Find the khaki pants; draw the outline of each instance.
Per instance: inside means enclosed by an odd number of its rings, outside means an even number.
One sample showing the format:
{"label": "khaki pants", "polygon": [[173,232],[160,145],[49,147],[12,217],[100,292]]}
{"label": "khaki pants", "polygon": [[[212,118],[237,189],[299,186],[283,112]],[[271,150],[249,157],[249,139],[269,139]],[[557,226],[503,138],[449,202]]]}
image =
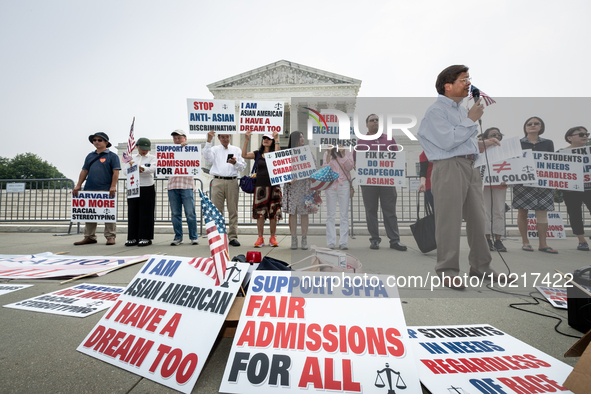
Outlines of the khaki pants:
{"label": "khaki pants", "polygon": [[237,239],[238,213],[239,186],[237,179],[220,179],[214,178],[212,185],[212,194],[211,199],[213,203],[223,216],[224,214],[224,203],[226,200],[229,214],[229,225],[227,229],[228,239],[229,240]]}
{"label": "khaki pants", "polygon": [[437,251],[436,273],[456,276],[459,272],[460,241],[462,218],[466,220],[466,227],[467,239],[470,250],[468,260],[471,267],[480,273],[490,273],[491,254],[485,236],[485,227],[486,223],[482,190],[482,181],[478,170],[473,167],[473,161],[465,158],[454,157],[449,159],[434,161],[431,179],[435,208],[435,216]]}
{"label": "khaki pants", "polygon": [[[84,236],[89,238],[93,240],[97,240],[96,233],[97,223],[85,223]],[[104,223],[105,228],[104,233],[105,238],[116,238],[116,223]]]}

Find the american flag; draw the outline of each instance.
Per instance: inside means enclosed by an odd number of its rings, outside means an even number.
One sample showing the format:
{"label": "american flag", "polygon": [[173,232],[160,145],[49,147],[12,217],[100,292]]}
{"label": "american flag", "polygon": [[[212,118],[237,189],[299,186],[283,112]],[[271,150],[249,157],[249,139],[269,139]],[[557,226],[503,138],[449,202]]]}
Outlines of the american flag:
{"label": "american flag", "polygon": [[135,118],[134,116],[132,123],[128,139],[127,148],[127,152],[123,154],[125,163],[129,163],[130,162],[132,158],[131,154],[134,149],[136,146],[136,142],[134,136],[134,128]]}
{"label": "american flag", "polygon": [[310,189],[320,191],[329,188],[333,183],[339,176],[339,174],[332,170],[331,166],[325,166],[315,172],[310,176],[312,180],[310,185]]}
{"label": "american flag", "polygon": [[218,286],[223,283],[226,270],[229,263],[228,242],[224,217],[205,194],[199,189],[202,208],[202,214],[206,224],[207,235],[210,248],[211,258],[200,258],[194,259],[189,263],[215,280],[215,285]]}
{"label": "american flag", "polygon": [[[480,91],[480,97],[483,98],[483,99],[487,106],[491,105],[492,104],[497,102],[493,99],[487,94],[481,90]],[[475,86],[471,85],[471,88],[469,94],[468,100],[472,98],[473,98],[472,93],[472,88]]]}

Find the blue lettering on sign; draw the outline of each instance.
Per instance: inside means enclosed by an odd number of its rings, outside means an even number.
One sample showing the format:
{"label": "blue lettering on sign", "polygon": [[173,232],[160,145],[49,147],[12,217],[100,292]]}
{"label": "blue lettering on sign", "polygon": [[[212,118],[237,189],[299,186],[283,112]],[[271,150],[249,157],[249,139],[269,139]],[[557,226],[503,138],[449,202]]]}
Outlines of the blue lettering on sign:
{"label": "blue lettering on sign", "polygon": [[161,276],[165,276],[172,277],[182,262],[179,260],[175,261],[176,260],[169,260],[163,259],[148,273],[154,275]]}

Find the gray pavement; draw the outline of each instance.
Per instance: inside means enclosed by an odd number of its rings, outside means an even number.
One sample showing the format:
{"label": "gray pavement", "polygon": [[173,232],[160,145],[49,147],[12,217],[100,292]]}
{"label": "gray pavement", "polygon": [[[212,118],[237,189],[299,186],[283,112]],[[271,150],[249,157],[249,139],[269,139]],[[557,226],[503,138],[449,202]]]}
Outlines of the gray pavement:
{"label": "gray pavement", "polygon": [[[98,313],[86,318],[76,318],[4,308],[0,308],[0,393],[156,393],[175,392],[163,386],[78,352],[76,348],[106,312]],[[577,240],[573,237],[549,242],[560,254],[552,255],[537,251],[528,253],[521,250],[520,239],[510,236],[505,242],[509,252],[502,254],[511,272],[520,275],[519,286],[510,290],[518,295],[501,294],[483,287],[459,291],[443,288],[431,289],[427,285],[400,290],[407,325],[484,324],[490,324],[570,365],[574,365],[578,359],[564,359],[563,354],[577,340],[554,332],[555,320],[510,308],[509,304],[524,302],[532,299],[526,295],[533,290],[533,273],[554,275],[554,268],[566,273],[590,264],[590,252],[576,251]],[[158,253],[181,256],[209,256],[209,250],[205,239],[197,246],[188,245],[170,246],[172,230],[159,231],[152,246],[141,248],[124,246],[125,237],[121,229],[115,246],[106,246],[100,237],[98,245],[72,246],[73,242],[81,239],[81,235],[57,236],[50,232],[29,232],[14,231],[14,228],[0,227],[0,254],[29,254],[43,252],[68,252],[72,255],[96,255],[119,256]],[[388,242],[383,242],[380,250],[370,250],[367,235],[357,235],[356,239],[349,239],[349,252],[360,259],[365,273],[402,276],[417,275],[434,275],[435,251],[427,254],[420,253],[412,236],[404,235],[401,241],[410,248],[406,253],[387,248]],[[219,338],[192,393],[217,393],[231,344],[231,338]],[[60,285],[59,280],[16,280],[0,279],[1,284],[35,284],[31,287],[0,296],[1,306],[73,285]],[[118,270],[101,277],[87,278],[83,282],[125,287],[142,266],[140,264]],[[297,261],[309,255],[310,251],[290,251],[290,236],[279,235],[279,248],[264,247],[259,251],[285,261]],[[556,309],[545,303],[524,308],[560,318],[564,321],[559,328],[563,332],[577,336],[582,334],[568,326],[566,310]],[[256,236],[250,231],[240,231],[241,247],[231,247],[230,255],[244,254],[253,247]],[[325,237],[315,228],[314,235],[309,236],[309,245],[325,246]],[[498,254],[493,254],[493,267],[499,272],[509,272]],[[466,239],[462,238],[462,270],[468,271]],[[526,273],[527,286],[523,286],[523,273]]]}

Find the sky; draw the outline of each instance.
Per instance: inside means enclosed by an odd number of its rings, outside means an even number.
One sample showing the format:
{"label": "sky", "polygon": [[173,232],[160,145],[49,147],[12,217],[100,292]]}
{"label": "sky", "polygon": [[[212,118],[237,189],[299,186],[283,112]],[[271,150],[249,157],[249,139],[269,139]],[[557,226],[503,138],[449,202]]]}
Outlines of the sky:
{"label": "sky", "polygon": [[[591,79],[588,75],[591,3],[587,1],[550,1],[544,0],[446,1],[426,0],[404,1],[324,1],[272,2],[268,1],[110,0],[93,1],[81,0],[0,0],[0,132],[2,137],[0,156],[11,158],[20,153],[33,152],[54,165],[69,178],[77,180],[85,156],[93,150],[87,136],[97,131],[106,131],[114,145],[126,141],[132,119],[136,118],[136,137],[168,138],[172,130],[179,128],[188,130],[186,98],[213,98],[206,85],[280,60],[286,60],[362,80],[359,97],[436,97],[434,85],[437,74],[452,63],[469,65],[472,82],[500,103],[504,97],[588,97],[591,90]],[[547,136],[561,142],[567,126],[547,126]],[[521,123],[516,126],[516,133],[520,133]]]}

